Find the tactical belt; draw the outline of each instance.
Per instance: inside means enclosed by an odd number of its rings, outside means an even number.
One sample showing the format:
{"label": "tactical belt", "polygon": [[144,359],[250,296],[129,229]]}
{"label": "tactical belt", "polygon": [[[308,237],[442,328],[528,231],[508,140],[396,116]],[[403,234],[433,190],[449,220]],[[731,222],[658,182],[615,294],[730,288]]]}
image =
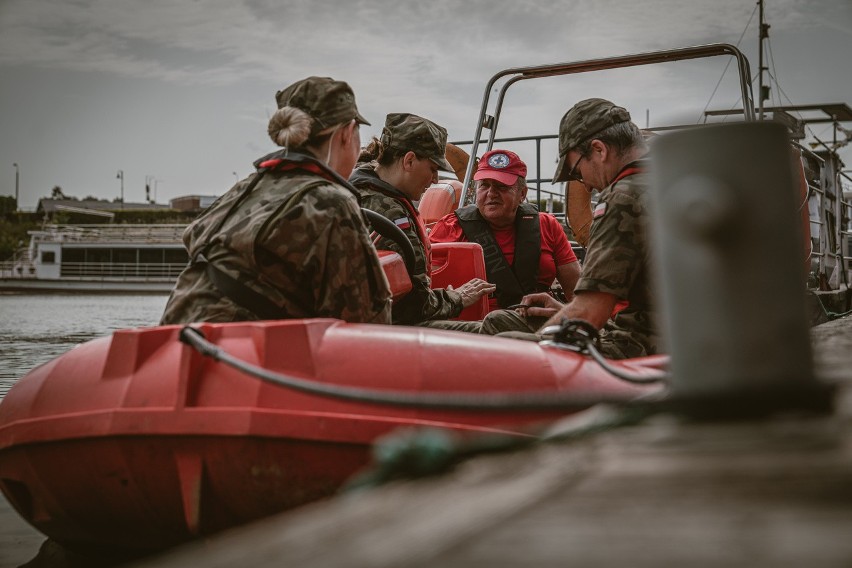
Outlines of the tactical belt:
{"label": "tactical belt", "polygon": [[[253,313],[261,320],[272,319],[286,319],[292,316],[283,308],[233,277],[212,265],[201,252],[193,259],[193,263],[204,263],[206,275],[220,294],[228,298],[239,306]],[[257,175],[239,197],[216,227],[214,234],[218,233],[224,225],[225,221],[254,189],[260,179],[268,170],[263,169],[259,171]],[[279,210],[287,210],[311,189],[324,183],[326,180],[319,180],[307,184],[290,196],[279,206]]]}
{"label": "tactical belt", "polygon": [[219,292],[241,307],[252,312],[261,319],[285,319],[290,316],[285,310],[262,295],[214,266],[201,255],[197,260],[206,264],[205,269],[207,276]]}

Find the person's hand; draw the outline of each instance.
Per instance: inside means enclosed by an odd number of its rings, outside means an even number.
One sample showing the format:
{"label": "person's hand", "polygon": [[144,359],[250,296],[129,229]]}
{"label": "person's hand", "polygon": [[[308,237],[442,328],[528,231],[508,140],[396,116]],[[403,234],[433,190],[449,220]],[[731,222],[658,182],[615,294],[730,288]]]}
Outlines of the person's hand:
{"label": "person's hand", "polygon": [[565,306],[546,292],[540,292],[526,295],[522,298],[520,305],[517,309],[524,315],[528,317],[541,317],[550,318]]}
{"label": "person's hand", "polygon": [[489,294],[497,290],[495,285],[479,278],[475,278],[455,289],[451,286],[447,286],[447,290],[454,290],[460,294],[462,299],[463,309],[475,304],[483,295]]}

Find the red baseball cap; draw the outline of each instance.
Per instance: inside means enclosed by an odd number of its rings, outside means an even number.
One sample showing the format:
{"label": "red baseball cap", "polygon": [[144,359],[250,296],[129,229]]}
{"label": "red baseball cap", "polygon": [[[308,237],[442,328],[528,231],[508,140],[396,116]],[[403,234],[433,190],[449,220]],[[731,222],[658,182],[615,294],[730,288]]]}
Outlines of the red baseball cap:
{"label": "red baseball cap", "polygon": [[493,179],[505,185],[513,185],[519,176],[526,177],[527,171],[527,166],[515,153],[507,150],[499,149],[494,149],[484,154],[479,161],[477,169],[473,177],[474,180],[489,179]]}

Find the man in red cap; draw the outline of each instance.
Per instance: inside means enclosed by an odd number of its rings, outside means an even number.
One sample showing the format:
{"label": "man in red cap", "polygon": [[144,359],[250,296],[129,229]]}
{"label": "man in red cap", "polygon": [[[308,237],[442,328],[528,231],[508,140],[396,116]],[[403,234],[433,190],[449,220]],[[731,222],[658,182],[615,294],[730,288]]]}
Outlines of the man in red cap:
{"label": "man in red cap", "polygon": [[551,215],[539,212],[535,206],[525,202],[527,191],[526,177],[527,167],[517,154],[508,150],[496,149],[485,153],[479,161],[474,178],[476,182],[476,205],[463,207],[439,220],[429,233],[431,242],[477,242],[483,247],[488,281],[497,286],[490,303],[491,309],[504,308],[518,303],[524,295],[535,292],[549,291],[555,279],[561,286],[569,301],[580,273],[579,263],[558,221]]}

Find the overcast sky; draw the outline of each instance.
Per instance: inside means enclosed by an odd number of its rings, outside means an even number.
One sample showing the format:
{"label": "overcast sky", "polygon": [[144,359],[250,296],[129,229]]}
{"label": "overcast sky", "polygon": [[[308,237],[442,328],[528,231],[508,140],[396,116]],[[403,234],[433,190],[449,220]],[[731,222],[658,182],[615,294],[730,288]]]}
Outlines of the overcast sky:
{"label": "overcast sky", "polygon": [[[157,202],[186,194],[219,195],[250,171],[252,160],[276,148],[266,135],[266,120],[275,109],[274,92],[308,75],[330,76],[352,84],[359,108],[374,126],[361,129],[363,142],[379,132],[387,112],[414,112],[446,126],[451,140],[472,139],[487,80],[502,69],[581,60],[712,43],[739,44],[757,74],[759,48],[755,0],[433,0],[424,3],[393,0],[0,0],[0,195],[15,195],[15,163],[19,163],[21,207],[31,209],[58,184],[66,194],[114,199],[121,192],[118,170],[124,171],[124,201],[142,202],[146,177],[156,180]],[[729,58],[708,60],[523,82],[510,90],[498,136],[556,134],[560,116],[578,99],[601,95],[626,106],[639,126],[698,122],[704,110],[738,106],[734,67],[730,66],[711,101]],[[852,0],[766,0],[766,19],[771,26],[767,65],[777,82],[772,91],[774,104],[852,103]],[[831,126],[814,125],[813,134],[830,140]],[[553,160],[545,160],[543,178],[552,176]],[[841,154],[852,168],[852,147]]]}

